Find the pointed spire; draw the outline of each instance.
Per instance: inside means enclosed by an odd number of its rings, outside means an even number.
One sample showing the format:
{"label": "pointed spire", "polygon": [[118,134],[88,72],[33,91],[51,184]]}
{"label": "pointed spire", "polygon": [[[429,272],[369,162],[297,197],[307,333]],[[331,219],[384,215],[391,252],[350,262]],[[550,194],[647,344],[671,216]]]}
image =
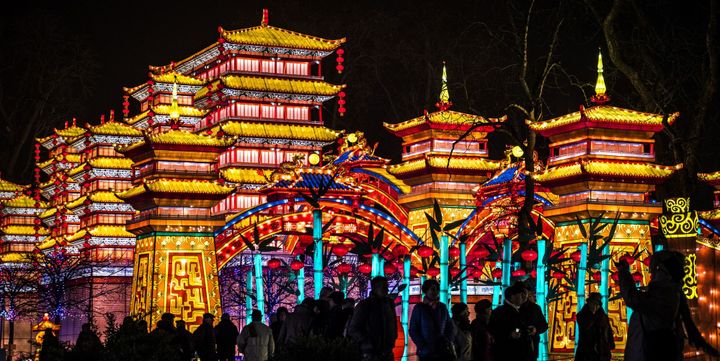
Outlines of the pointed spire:
{"label": "pointed spire", "polygon": [[177,75],[175,75],[173,85],[172,98],[170,116],[171,121],[176,122],[178,121],[180,116],[179,111],[178,101],[177,90],[178,89],[177,84]]}
{"label": "pointed spire", "polygon": [[597,78],[595,88],[595,95],[590,98],[592,102],[599,105],[604,104],[610,101],[610,97],[606,93],[606,87],[603,75],[603,71],[602,54],[600,50],[598,54],[597,73]]}
{"label": "pointed spire", "polygon": [[438,103],[436,103],[436,107],[441,111],[444,111],[450,108],[451,104],[447,82],[447,72],[445,62],[443,60],[442,83],[441,90]]}
{"label": "pointed spire", "polygon": [[269,12],[267,8],[264,8],[261,22],[261,26],[267,26],[269,21]]}

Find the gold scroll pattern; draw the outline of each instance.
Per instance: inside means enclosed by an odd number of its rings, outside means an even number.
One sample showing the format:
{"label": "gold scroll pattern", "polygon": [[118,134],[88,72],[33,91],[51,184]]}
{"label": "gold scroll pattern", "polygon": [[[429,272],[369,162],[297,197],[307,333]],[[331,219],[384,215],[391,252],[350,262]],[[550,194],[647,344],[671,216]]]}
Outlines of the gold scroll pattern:
{"label": "gold scroll pattern", "polygon": [[135,315],[146,316],[150,310],[148,295],[149,291],[149,281],[150,254],[146,253],[141,254],[138,254],[134,274],[134,283],[132,301],[132,310]]}
{"label": "gold scroll pattern", "polygon": [[179,316],[189,324],[201,324],[203,313],[210,312],[208,291],[206,281],[206,266],[203,261],[203,256],[202,252],[172,252],[168,254],[166,283],[165,312],[169,312]]}
{"label": "gold scroll pattern", "polygon": [[683,291],[687,299],[689,300],[698,298],[697,287],[698,285],[696,267],[696,254],[690,254],[685,257],[684,271],[685,275],[683,279]]}

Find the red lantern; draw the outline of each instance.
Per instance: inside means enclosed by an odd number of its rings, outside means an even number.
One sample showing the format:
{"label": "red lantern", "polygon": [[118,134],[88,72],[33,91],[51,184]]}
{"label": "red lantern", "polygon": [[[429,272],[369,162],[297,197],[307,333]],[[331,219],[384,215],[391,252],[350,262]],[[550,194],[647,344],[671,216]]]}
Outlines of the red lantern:
{"label": "red lantern", "polygon": [[615,273],[612,273],[611,278],[612,280],[616,282],[619,281],[619,275],[616,271]]}
{"label": "red lantern", "polygon": [[460,275],[460,270],[456,268],[453,268],[449,270],[451,277],[456,277],[459,273]]}
{"label": "red lantern", "polygon": [[645,258],[642,262],[645,266],[649,268],[651,264],[651,257],[649,256]]}
{"label": "red lantern", "polygon": [[490,255],[490,251],[485,247],[481,245],[479,245],[473,252],[473,256],[478,259],[480,260],[485,259]]}
{"label": "red lantern", "polygon": [[279,268],[282,264],[281,260],[275,258],[271,258],[273,259],[268,260],[267,265],[269,268],[274,270],[275,269]]}
{"label": "red lantern", "polygon": [[633,280],[637,283],[642,282],[643,278],[643,277],[642,273],[638,272],[634,272],[632,275]]}
{"label": "red lantern", "polygon": [[492,277],[498,279],[502,277],[503,272],[501,268],[496,268],[491,271],[491,273]]}
{"label": "red lantern", "polygon": [[426,272],[427,276],[431,277],[435,277],[439,275],[440,273],[440,269],[437,267],[429,267]]}
{"label": "red lantern", "polygon": [[448,253],[450,257],[456,258],[460,256],[460,249],[457,247],[452,246],[454,247],[449,247]]}
{"label": "red lantern", "polygon": [[336,256],[341,257],[345,256],[349,251],[349,248],[343,244],[336,244],[332,249],[332,251]]}
{"label": "red lantern", "polygon": [[364,263],[360,265],[359,264],[358,269],[359,271],[364,274],[370,274],[372,271],[372,266],[366,263]]}
{"label": "red lantern", "polygon": [[601,274],[598,272],[594,272],[593,274],[592,272],[591,278],[595,281],[600,281],[601,279]]}
{"label": "red lantern", "polygon": [[434,252],[432,248],[428,246],[424,245],[422,246],[420,246],[417,250],[419,256],[424,258],[432,256]]}
{"label": "red lantern", "polygon": [[552,273],[552,277],[559,280],[564,278],[565,276],[566,275],[562,272],[556,271]]}
{"label": "red lantern", "polygon": [[538,256],[537,252],[531,249],[527,249],[521,253],[521,257],[524,261],[531,262],[537,260]]}
{"label": "red lantern", "polygon": [[538,278],[537,277],[537,271],[538,270],[534,269],[530,272],[530,277],[534,279]]}
{"label": "red lantern", "polygon": [[385,274],[392,274],[396,272],[397,270],[397,269],[392,263],[388,262],[389,263],[385,263],[383,269]]}
{"label": "red lantern", "polygon": [[336,268],[339,273],[345,275],[343,274],[348,274],[352,270],[352,266],[349,264],[344,262],[339,264],[338,264]]}
{"label": "red lantern", "polygon": [[335,52],[337,53],[337,57],[336,60],[338,64],[337,64],[336,68],[338,72],[338,73],[342,73],[344,66],[341,64],[344,62],[344,58],[341,56],[344,54],[344,50],[343,49],[339,49]]}
{"label": "red lantern", "polygon": [[523,269],[518,269],[516,270],[511,272],[511,275],[514,277],[522,277],[526,275],[527,274],[525,270]]}
{"label": "red lantern", "polygon": [[573,261],[578,262],[582,261],[581,260],[581,253],[579,250],[572,253],[571,253],[570,257]]}
{"label": "red lantern", "polygon": [[400,245],[399,245],[395,247],[392,252],[395,256],[399,257],[407,255],[408,253],[409,252],[407,247]]}
{"label": "red lantern", "polygon": [[413,278],[417,277],[417,275],[419,272],[419,270],[415,267],[411,267],[410,272],[410,276]]}
{"label": "red lantern", "polygon": [[472,273],[472,276],[475,278],[481,278],[483,276],[483,272],[482,269],[478,268],[475,268]]}
{"label": "red lantern", "polygon": [[291,262],[290,266],[292,270],[297,271],[304,268],[304,263],[298,260],[295,260]]}
{"label": "red lantern", "polygon": [[636,259],[629,255],[625,255],[620,258],[620,260],[624,260],[628,265],[632,265],[635,261],[635,260]]}

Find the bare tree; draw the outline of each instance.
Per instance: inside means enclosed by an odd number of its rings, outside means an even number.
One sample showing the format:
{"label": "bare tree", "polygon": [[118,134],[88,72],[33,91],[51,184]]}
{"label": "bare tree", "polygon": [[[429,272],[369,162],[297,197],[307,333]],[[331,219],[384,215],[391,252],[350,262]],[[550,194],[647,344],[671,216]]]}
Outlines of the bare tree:
{"label": "bare tree", "polygon": [[30,318],[37,312],[36,282],[38,274],[35,269],[26,263],[13,263],[9,262],[0,264],[0,317],[8,322],[8,341],[9,349],[7,361],[11,361],[13,357],[15,328],[15,320],[22,318]]}

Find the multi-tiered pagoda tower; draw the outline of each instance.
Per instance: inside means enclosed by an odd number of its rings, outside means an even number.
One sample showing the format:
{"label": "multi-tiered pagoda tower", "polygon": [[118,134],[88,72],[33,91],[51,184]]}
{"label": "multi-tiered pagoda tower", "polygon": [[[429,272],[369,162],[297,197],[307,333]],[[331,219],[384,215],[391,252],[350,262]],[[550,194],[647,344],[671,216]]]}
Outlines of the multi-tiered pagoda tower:
{"label": "multi-tiered pagoda tower", "polygon": [[[664,182],[678,167],[669,167],[654,164],[655,152],[652,136],[663,129],[663,116],[610,106],[602,73],[602,57],[598,61],[598,76],[595,95],[592,99],[594,105],[586,108],[581,105],[579,111],[549,120],[528,124],[532,130],[550,139],[550,154],[545,171],[535,175],[535,179],[560,197],[554,206],[545,207],[544,216],[555,222],[555,242],[558,247],[574,247],[585,242],[577,223],[576,218],[585,224],[592,221],[612,222],[616,216],[620,220],[610,246],[611,252],[617,258],[627,252],[631,253],[638,245],[652,253],[650,221],[662,213],[662,205],[650,199],[649,195],[657,184]],[[576,307],[576,293],[568,293],[564,302],[555,302],[549,311],[549,318],[555,325],[548,336],[551,352],[572,352],[574,345],[574,322],[572,318]],[[609,304],[609,316],[617,338],[616,343],[621,350],[625,344],[627,315],[621,301],[617,300]],[[638,261],[632,265],[632,271],[647,276],[642,267],[642,263]],[[671,125],[679,114],[673,114],[667,119]],[[611,227],[605,227],[602,234],[607,235]]]}

